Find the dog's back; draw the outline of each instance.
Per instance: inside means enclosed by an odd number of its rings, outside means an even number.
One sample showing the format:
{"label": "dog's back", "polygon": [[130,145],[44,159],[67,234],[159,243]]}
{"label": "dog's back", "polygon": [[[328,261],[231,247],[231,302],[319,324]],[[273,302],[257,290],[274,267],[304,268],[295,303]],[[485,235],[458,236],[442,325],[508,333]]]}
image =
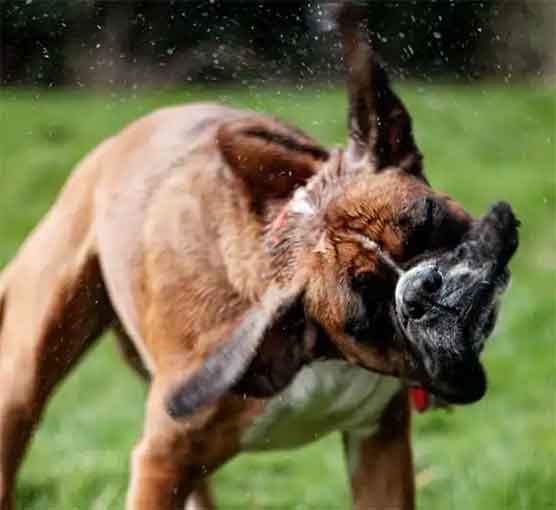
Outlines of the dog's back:
{"label": "dog's back", "polygon": [[[149,271],[157,273],[155,292],[173,293],[172,306],[181,303],[180,318],[191,326],[186,335],[192,341],[213,325],[214,317],[226,318],[235,315],[251,299],[258,298],[265,261],[260,258],[261,238],[260,219],[248,212],[250,205],[239,180],[231,172],[218,147],[218,130],[231,121],[265,118],[253,112],[241,111],[211,103],[195,103],[161,109],[136,121],[95,149],[78,164],[49,212],[27,239],[13,260],[0,275],[0,348],[11,352],[10,342],[34,342],[52,328],[59,328],[54,310],[60,310],[85,283],[98,290],[98,295],[91,296],[90,313],[95,316],[99,297],[107,292],[110,298],[102,319],[93,329],[103,328],[115,314],[134,343],[148,369],[155,370],[150,354],[143,322],[149,315],[145,289]],[[168,259],[164,253],[180,251],[180,266],[164,267]],[[61,289],[57,296],[51,295],[54,288]],[[147,243],[149,247],[147,257],[144,247]],[[53,307],[53,300],[61,303]],[[176,299],[182,293],[185,299]],[[11,280],[16,273],[17,282]]]}

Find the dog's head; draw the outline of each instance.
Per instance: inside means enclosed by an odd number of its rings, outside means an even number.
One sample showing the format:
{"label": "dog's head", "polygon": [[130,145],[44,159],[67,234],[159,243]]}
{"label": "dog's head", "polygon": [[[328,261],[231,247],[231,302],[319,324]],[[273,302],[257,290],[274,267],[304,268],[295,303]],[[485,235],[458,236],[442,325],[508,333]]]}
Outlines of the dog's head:
{"label": "dog's head", "polygon": [[[517,222],[508,204],[498,202],[482,218],[475,220],[456,201],[431,189],[422,171],[422,159],[413,137],[409,113],[392,89],[384,68],[376,60],[367,40],[347,11],[339,13],[349,74],[350,110],[349,117],[350,135],[347,148],[322,155],[305,138],[286,142],[282,133],[274,133],[275,148],[272,136],[265,135],[263,144],[222,142],[223,153],[239,174],[255,176],[257,190],[278,185],[283,196],[283,175],[292,175],[291,198],[269,225],[266,240],[272,259],[272,281],[262,299],[240,318],[221,348],[207,358],[199,371],[178,388],[169,401],[169,411],[176,416],[189,414],[206,402],[212,401],[238,382],[249,367],[268,333],[290,328],[292,309],[302,310],[304,336],[312,329],[322,332],[337,354],[362,367],[404,378],[408,383],[423,386],[450,402],[463,403],[479,400],[486,390],[486,378],[479,359],[485,340],[494,327],[498,295],[505,289],[509,278],[507,265],[517,246]],[[278,162],[279,172],[261,186],[261,169]],[[271,376],[269,380],[282,382],[268,385],[267,395],[280,390],[289,378]],[[304,146],[315,162],[314,171],[302,155]],[[298,368],[296,355],[291,362],[290,378]],[[250,174],[248,166],[252,159],[256,168]]]}
{"label": "dog's head", "polygon": [[409,264],[396,285],[394,310],[396,318],[395,322],[402,344],[407,346],[410,365],[407,374],[413,382],[424,385],[447,401],[458,403],[472,402],[481,398],[486,390],[486,378],[479,360],[486,339],[494,329],[497,313],[498,297],[506,289],[509,279],[508,262],[518,245],[517,228],[518,224],[508,204],[500,202],[492,206],[489,212],[480,219],[473,222],[455,247],[444,247],[433,253],[422,253],[419,260]]}
{"label": "dog's head", "polygon": [[517,223],[509,205],[497,202],[480,220],[473,220],[454,202],[445,196],[436,194],[425,185],[393,168],[374,176],[354,177],[322,213],[320,230],[315,224],[312,228],[320,237],[305,262],[309,268],[303,297],[307,315],[321,327],[345,358],[370,369],[403,377],[411,384],[423,386],[449,402],[458,403],[473,402],[482,397],[486,389],[486,379],[479,360],[485,340],[492,331],[496,318],[498,297],[509,281],[508,261],[517,247]]}

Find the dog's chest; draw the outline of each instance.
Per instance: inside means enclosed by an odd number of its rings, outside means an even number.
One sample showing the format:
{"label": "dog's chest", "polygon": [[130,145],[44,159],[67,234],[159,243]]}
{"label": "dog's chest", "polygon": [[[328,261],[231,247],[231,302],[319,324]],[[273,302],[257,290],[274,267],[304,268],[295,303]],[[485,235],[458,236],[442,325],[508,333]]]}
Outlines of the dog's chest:
{"label": "dog's chest", "polygon": [[243,434],[241,441],[243,448],[249,450],[279,449],[299,446],[313,441],[334,430],[340,430],[365,435],[372,435],[377,427],[378,421],[387,404],[400,388],[399,380],[370,372],[361,368],[351,366],[347,362],[332,360],[315,362],[303,368],[288,387],[277,396],[269,400],[261,414],[256,417]]}

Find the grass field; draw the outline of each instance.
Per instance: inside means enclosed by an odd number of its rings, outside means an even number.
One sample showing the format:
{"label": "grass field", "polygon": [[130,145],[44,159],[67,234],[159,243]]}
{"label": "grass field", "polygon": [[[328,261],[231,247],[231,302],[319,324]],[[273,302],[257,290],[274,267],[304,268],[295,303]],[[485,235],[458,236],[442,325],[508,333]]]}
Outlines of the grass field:
{"label": "grass field", "polygon": [[[491,386],[487,398],[474,406],[416,417],[414,427],[416,458],[420,473],[419,510],[555,510],[556,506],[556,184],[555,150],[556,122],[555,90],[480,84],[472,86],[407,86],[401,90],[413,115],[429,178],[435,187],[447,191],[476,214],[482,213],[490,202],[502,198],[511,202],[522,221],[521,247],[512,264],[514,277],[496,334],[485,355]],[[4,90],[0,94],[0,268],[15,252],[19,244],[52,202],[66,176],[86,151],[133,119],[158,106],[199,99],[215,99],[276,114],[301,127],[329,145],[343,142],[345,99],[340,89],[325,88],[300,91],[282,89],[194,90],[166,93],[94,95],[86,93]],[[128,474],[128,454],[141,429],[142,405],[145,389],[120,361],[109,338],[105,337],[54,397],[22,470],[17,491],[19,510],[101,510],[122,508]],[[297,451],[241,456],[216,475],[216,495],[222,509],[273,510],[349,509],[349,496],[338,436],[332,435],[307,448]]]}

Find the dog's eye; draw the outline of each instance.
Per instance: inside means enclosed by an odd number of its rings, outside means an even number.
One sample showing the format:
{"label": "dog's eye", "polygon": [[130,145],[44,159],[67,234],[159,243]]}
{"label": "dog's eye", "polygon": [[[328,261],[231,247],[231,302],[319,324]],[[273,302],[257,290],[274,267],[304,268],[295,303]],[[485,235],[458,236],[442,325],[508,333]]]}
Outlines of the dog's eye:
{"label": "dog's eye", "polygon": [[460,241],[469,228],[469,223],[451,214],[444,201],[434,197],[425,197],[415,201],[412,205],[401,217],[399,225],[405,234],[404,251],[404,258],[406,262],[413,261],[438,250],[454,248]]}
{"label": "dog's eye", "polygon": [[354,291],[360,294],[365,302],[381,300],[391,293],[394,285],[387,276],[369,272],[361,272],[353,275],[351,279],[351,286]]}
{"label": "dog's eye", "polygon": [[374,274],[367,272],[356,273],[356,274],[352,276],[351,281],[351,286],[355,291],[359,292],[363,290],[368,287],[372,283],[373,275]]}
{"label": "dog's eye", "polygon": [[421,203],[418,213],[416,216],[414,224],[414,235],[418,235],[425,237],[430,234],[437,222],[440,211],[437,202],[433,199],[427,196]]}
{"label": "dog's eye", "polygon": [[437,200],[430,197],[426,197],[416,201],[400,222],[400,226],[406,231],[405,254],[407,260],[416,256],[427,250],[434,248],[434,241],[437,236],[437,233],[445,215],[445,212]]}
{"label": "dog's eye", "polygon": [[[346,332],[353,336],[357,340],[361,342],[369,341],[374,336],[370,333],[374,330],[375,336],[380,331],[388,327],[388,313],[389,305],[392,300],[395,287],[395,283],[388,275],[388,271],[378,273],[364,272],[353,275],[351,282],[353,291],[359,295],[363,308],[359,307],[355,307],[348,315],[346,323]],[[385,338],[389,335],[385,334],[381,336]]]}

